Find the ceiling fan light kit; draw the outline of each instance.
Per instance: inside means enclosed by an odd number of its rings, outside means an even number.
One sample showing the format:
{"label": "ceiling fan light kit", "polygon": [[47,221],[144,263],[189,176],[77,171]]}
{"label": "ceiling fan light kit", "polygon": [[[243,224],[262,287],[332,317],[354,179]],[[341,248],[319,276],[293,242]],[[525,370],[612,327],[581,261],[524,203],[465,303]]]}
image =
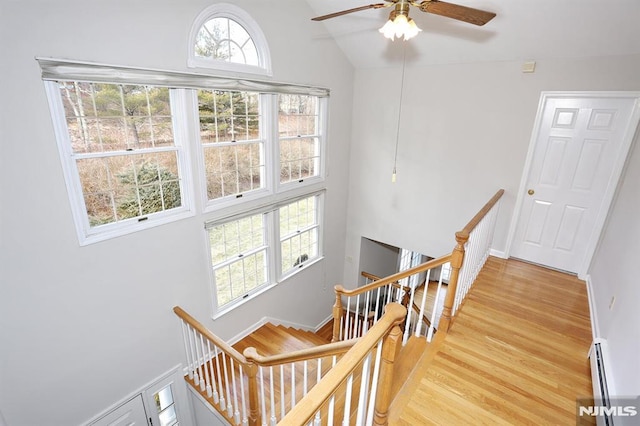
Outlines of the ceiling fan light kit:
{"label": "ceiling fan light kit", "polygon": [[387,3],[379,3],[366,5],[329,14],[313,18],[312,21],[321,21],[352,13],[370,9],[378,9],[394,6],[394,10],[389,14],[389,19],[379,31],[387,38],[393,40],[402,37],[407,40],[417,35],[421,30],[409,16],[409,10],[411,5],[423,12],[439,15],[480,26],[484,25],[496,16],[495,13],[472,8],[438,0],[425,0],[421,1],[413,0],[385,0]]}
{"label": "ceiling fan light kit", "polygon": [[378,31],[383,34],[385,38],[391,39],[393,41],[396,37],[398,38],[403,37],[405,41],[414,37],[422,30],[416,25],[415,21],[404,14],[395,14],[395,11],[390,14],[389,19],[382,28]]}

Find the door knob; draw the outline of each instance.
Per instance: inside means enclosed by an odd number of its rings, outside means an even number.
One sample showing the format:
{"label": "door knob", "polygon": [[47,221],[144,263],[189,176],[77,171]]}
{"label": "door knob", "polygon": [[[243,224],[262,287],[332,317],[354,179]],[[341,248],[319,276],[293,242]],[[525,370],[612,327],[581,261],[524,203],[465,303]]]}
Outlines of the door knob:
{"label": "door knob", "polygon": [[526,192],[530,195],[532,195],[536,192],[532,189],[530,189]]}

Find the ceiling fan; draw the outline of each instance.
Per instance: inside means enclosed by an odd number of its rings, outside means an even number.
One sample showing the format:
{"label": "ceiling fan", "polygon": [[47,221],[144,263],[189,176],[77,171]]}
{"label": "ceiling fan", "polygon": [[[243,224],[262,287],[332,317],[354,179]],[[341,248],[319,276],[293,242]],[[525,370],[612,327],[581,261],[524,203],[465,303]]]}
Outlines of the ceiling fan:
{"label": "ceiling fan", "polygon": [[[480,26],[484,25],[497,15],[495,13],[459,5],[438,0],[385,0],[386,3],[379,3],[366,5],[312,18],[313,21],[321,21],[352,13],[370,9],[376,9],[394,7],[389,16],[388,24],[400,21],[396,25],[401,25],[407,29],[412,34],[408,37],[405,35],[405,40],[415,35],[420,31],[408,14],[411,5],[422,11],[458,20]],[[384,27],[379,31],[384,33],[386,37],[393,39],[392,33],[384,32]],[[413,28],[413,30],[409,30],[409,26]],[[406,34],[403,30],[402,34]]]}

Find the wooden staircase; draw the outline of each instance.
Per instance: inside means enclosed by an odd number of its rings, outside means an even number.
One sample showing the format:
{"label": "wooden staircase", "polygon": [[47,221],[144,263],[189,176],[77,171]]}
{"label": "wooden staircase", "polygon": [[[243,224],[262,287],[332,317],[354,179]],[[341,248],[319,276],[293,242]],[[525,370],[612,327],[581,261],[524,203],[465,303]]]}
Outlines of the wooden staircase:
{"label": "wooden staircase", "polygon": [[[252,347],[261,355],[266,356],[275,355],[308,348],[329,343],[333,326],[331,320],[316,332],[307,331],[281,325],[266,323],[231,346],[241,353],[247,348]],[[425,338],[412,336],[400,351],[394,365],[394,379],[392,387],[392,397],[396,396],[410,377],[428,346]],[[297,402],[303,397],[303,382],[302,367],[296,369],[295,389]],[[344,407],[344,401],[338,397],[334,413],[335,420],[342,418]],[[309,378],[309,388],[315,385],[316,365],[308,365]],[[355,389],[352,396],[351,417],[354,418],[357,408],[357,402],[356,397],[359,389]],[[286,410],[290,408],[291,386],[287,386],[284,397]],[[330,368],[331,360],[326,358],[323,363],[323,371]],[[276,395],[276,412],[279,413],[280,395]],[[290,374],[285,372],[284,383],[290,383]],[[270,389],[264,388],[265,395],[270,395]],[[266,411],[270,412],[270,407],[266,407]],[[280,372],[273,372],[279,377]],[[323,412],[322,419],[326,418]]]}
{"label": "wooden staircase", "polygon": [[275,325],[271,323],[266,323],[250,334],[246,336],[232,346],[241,353],[248,347],[254,347],[260,355],[266,356],[305,349],[324,344],[330,343],[330,339],[327,339],[319,334],[313,332],[280,325]]}

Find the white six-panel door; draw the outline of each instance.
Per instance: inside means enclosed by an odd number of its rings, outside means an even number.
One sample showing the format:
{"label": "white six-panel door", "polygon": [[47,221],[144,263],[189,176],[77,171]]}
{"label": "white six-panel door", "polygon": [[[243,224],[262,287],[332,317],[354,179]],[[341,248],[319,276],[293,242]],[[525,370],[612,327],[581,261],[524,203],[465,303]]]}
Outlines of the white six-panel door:
{"label": "white six-panel door", "polygon": [[620,167],[620,155],[626,155],[629,144],[628,140],[637,126],[637,118],[634,113],[636,98],[632,97],[546,97],[539,112],[537,134],[529,169],[511,249],[511,256],[562,270],[578,273],[589,248],[600,233],[602,217],[609,205],[606,195],[617,177]]}

